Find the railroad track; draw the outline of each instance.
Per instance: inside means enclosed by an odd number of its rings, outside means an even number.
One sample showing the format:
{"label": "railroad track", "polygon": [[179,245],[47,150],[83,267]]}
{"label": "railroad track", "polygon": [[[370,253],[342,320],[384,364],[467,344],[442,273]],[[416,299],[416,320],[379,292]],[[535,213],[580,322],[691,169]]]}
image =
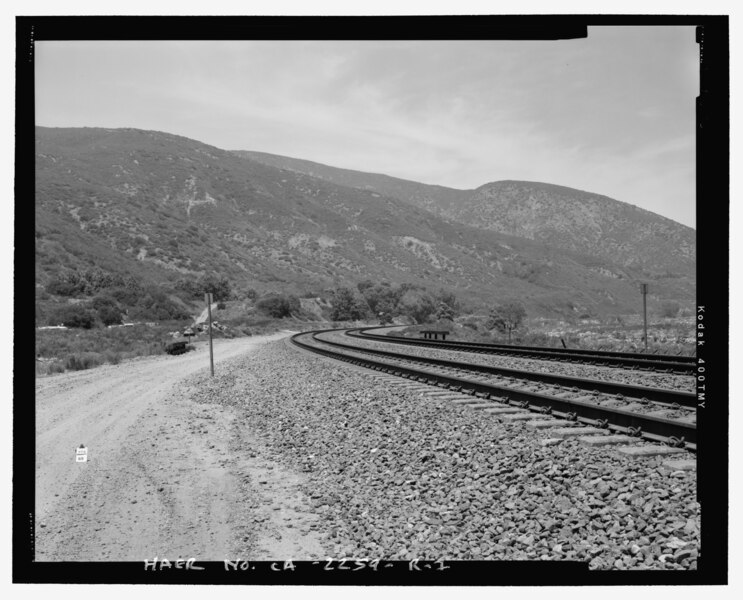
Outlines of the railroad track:
{"label": "railroad track", "polygon": [[696,357],[690,356],[657,355],[638,353],[551,348],[531,346],[516,346],[512,345],[454,341],[427,340],[410,338],[404,338],[372,333],[369,331],[382,329],[380,326],[355,329],[350,329],[345,332],[347,336],[373,340],[389,343],[484,354],[506,355],[527,358],[552,360],[601,366],[620,367],[643,370],[666,372],[676,374],[692,374],[696,367]]}
{"label": "railroad track", "polygon": [[473,396],[486,407],[492,402],[492,409],[516,408],[598,427],[605,430],[696,451],[695,395],[685,392],[644,387],[542,373],[536,373],[415,356],[367,348],[361,348],[323,338],[324,334],[345,330],[323,330],[297,334],[290,339],[292,343],[312,352],[367,368]]}

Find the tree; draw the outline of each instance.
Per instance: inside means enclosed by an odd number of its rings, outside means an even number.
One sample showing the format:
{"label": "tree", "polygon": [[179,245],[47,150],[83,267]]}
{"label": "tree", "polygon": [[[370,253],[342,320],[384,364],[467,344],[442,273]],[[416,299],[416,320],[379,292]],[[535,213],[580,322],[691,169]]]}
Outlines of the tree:
{"label": "tree", "polygon": [[[377,314],[381,312],[389,313],[394,315],[399,313],[398,305],[405,291],[401,286],[396,288],[386,282],[383,282],[372,286],[366,286],[361,290],[365,301],[372,313]],[[360,289],[363,284],[359,284]]]}
{"label": "tree", "polygon": [[461,306],[456,296],[453,292],[449,292],[441,288],[435,296],[436,301],[440,304],[444,304],[450,308],[452,314],[451,319],[457,316],[460,312]]}
{"label": "tree", "polygon": [[401,312],[410,317],[418,324],[424,323],[430,320],[432,316],[436,313],[437,305],[434,299],[430,294],[418,291],[408,291],[403,297],[400,302]]}
{"label": "tree", "polygon": [[208,293],[212,293],[214,301],[229,300],[231,293],[230,281],[225,277],[220,277],[212,273],[208,273],[201,276],[198,281],[199,296]]}
{"label": "tree", "polygon": [[197,280],[189,279],[181,279],[176,282],[175,287],[194,298],[199,298],[203,299],[205,293],[212,293],[214,301],[228,300],[231,296],[231,288],[229,280],[225,277],[221,277],[212,273],[204,273]]}
{"label": "tree", "polygon": [[499,305],[491,309],[486,326],[488,330],[496,329],[502,333],[507,332],[509,343],[511,342],[511,332],[516,329],[521,325],[526,314],[525,308],[519,302],[508,302]]}
{"label": "tree", "polygon": [[136,319],[151,319],[160,321],[177,320],[182,320],[191,317],[182,307],[177,304],[161,289],[155,286],[152,286],[142,292],[142,296],[138,301],[135,308],[131,310],[129,314]]}
{"label": "tree", "polygon": [[369,313],[369,308],[365,300],[346,287],[339,287],[333,290],[330,302],[331,306],[330,318],[334,321],[356,320],[364,318]]}
{"label": "tree", "polygon": [[437,320],[446,320],[453,321],[455,316],[454,309],[448,304],[443,302],[439,302],[436,312],[436,316]]}

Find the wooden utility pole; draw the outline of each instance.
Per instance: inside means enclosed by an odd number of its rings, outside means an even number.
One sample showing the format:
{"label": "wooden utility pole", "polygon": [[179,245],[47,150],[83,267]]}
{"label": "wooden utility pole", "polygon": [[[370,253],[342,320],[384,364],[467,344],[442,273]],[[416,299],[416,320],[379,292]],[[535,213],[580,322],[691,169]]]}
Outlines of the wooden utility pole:
{"label": "wooden utility pole", "polygon": [[648,283],[641,283],[641,292],[643,296],[643,308],[644,330],[644,341],[645,351],[647,352],[648,348],[647,325],[647,307],[646,300],[648,289]]}
{"label": "wooden utility pole", "polygon": [[212,317],[211,313],[212,293],[205,293],[205,298],[207,306],[208,316],[209,343],[210,364],[211,376],[214,376],[213,348],[212,333]]}

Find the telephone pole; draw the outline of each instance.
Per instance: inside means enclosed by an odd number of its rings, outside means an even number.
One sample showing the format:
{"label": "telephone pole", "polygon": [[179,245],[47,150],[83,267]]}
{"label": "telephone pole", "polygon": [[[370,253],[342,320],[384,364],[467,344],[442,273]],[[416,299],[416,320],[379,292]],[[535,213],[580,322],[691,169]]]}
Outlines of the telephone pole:
{"label": "telephone pole", "polygon": [[210,362],[211,376],[214,376],[213,348],[212,333],[212,317],[211,313],[212,293],[205,293],[205,299],[207,306],[208,313],[209,333],[209,346]]}
{"label": "telephone pole", "polygon": [[644,330],[644,341],[645,351],[647,352],[648,348],[647,327],[647,305],[646,300],[648,289],[648,283],[641,283],[641,292],[643,296],[643,308]]}

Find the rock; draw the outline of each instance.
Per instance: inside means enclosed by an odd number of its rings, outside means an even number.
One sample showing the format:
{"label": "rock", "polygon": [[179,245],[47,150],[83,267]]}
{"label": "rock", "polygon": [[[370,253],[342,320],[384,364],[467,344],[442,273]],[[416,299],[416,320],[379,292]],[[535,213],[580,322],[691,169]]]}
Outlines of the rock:
{"label": "rock", "polygon": [[561,438],[547,438],[540,441],[540,445],[544,447],[556,446],[557,445],[561,444],[564,440]]}
{"label": "rock", "polygon": [[685,548],[677,550],[674,554],[674,561],[679,562],[685,559],[692,558],[695,553],[692,549]]}

